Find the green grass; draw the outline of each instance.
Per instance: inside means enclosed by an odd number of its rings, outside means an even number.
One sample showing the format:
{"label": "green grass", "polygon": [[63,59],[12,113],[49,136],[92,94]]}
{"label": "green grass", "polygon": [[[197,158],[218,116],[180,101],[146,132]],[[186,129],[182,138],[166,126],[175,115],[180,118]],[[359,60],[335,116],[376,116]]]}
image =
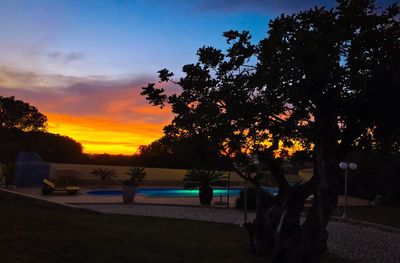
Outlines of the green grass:
{"label": "green grass", "polygon": [[[232,225],[173,219],[116,215],[105,215],[87,211],[51,205],[33,200],[9,195],[0,192],[0,222],[1,226],[0,243],[1,263],[38,262],[108,262],[233,262],[254,262],[254,258],[248,253],[248,239],[245,230],[237,226]],[[324,262],[345,262],[332,255],[326,255]]]}
{"label": "green grass", "polygon": [[[346,213],[348,218],[365,221],[400,228],[400,206],[360,206],[358,207],[348,207]],[[342,216],[343,212],[343,207],[338,207],[335,211],[333,215],[338,216]]]}

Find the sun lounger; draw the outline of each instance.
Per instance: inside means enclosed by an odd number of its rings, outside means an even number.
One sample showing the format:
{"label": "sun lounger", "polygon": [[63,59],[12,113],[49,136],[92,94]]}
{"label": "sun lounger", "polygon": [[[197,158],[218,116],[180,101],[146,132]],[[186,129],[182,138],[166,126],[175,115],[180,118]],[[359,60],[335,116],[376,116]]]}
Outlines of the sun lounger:
{"label": "sun lounger", "polygon": [[71,195],[75,195],[79,190],[79,186],[75,185],[67,185],[64,187],[56,187],[55,183],[54,183],[47,179],[45,179],[41,182],[43,182],[42,194],[47,195],[51,194],[56,191],[65,191],[69,194]]}

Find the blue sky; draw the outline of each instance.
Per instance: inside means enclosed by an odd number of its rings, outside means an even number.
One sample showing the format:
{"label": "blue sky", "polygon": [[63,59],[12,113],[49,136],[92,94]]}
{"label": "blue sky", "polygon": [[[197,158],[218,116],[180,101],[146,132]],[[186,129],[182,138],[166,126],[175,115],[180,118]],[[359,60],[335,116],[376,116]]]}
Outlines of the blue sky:
{"label": "blue sky", "polygon": [[218,11],[197,9],[195,4],[184,4],[191,1],[70,1],[38,0],[24,1],[18,0],[8,1],[2,0],[0,6],[0,47],[2,51],[0,55],[2,63],[6,62],[7,66],[33,70],[40,70],[74,76],[97,75],[115,76],[125,74],[153,74],[161,67],[179,69],[183,64],[195,61],[195,50],[203,45],[224,46],[224,40],[221,35],[223,31],[230,29],[249,30],[253,33],[255,40],[259,40],[265,35],[268,19],[265,15],[251,10],[247,12],[227,12],[223,15]]}
{"label": "blue sky", "polygon": [[[204,44],[224,49],[226,43],[221,34],[227,30],[250,30],[255,43],[266,36],[268,21],[282,13],[289,13],[310,8],[316,5],[321,6],[333,7],[336,2],[325,0],[192,0],[169,0],[162,1],[148,0],[0,0],[0,96],[13,95],[35,106],[49,118],[49,131],[67,135],[83,143],[86,152],[132,153],[141,144],[146,144],[162,136],[162,128],[173,118],[168,109],[163,111],[149,106],[143,97],[139,96],[142,86],[155,81],[158,69],[167,68],[178,74],[182,66],[196,61],[196,50]],[[385,3],[394,2],[390,0],[381,0]]]}
{"label": "blue sky", "polygon": [[166,1],[142,0],[13,0],[0,0],[0,66],[17,69],[76,76],[105,76],[118,78],[122,75],[151,75],[161,68],[166,67],[178,72],[183,64],[194,62],[196,49],[205,44],[223,48],[225,43],[221,35],[223,31],[233,29],[250,31],[255,42],[265,37],[269,20],[283,12],[287,13],[308,8],[316,5],[333,6],[335,1],[319,0],[302,1],[298,0],[249,0],[245,1],[233,0],[200,0],[196,1],[174,0]]}

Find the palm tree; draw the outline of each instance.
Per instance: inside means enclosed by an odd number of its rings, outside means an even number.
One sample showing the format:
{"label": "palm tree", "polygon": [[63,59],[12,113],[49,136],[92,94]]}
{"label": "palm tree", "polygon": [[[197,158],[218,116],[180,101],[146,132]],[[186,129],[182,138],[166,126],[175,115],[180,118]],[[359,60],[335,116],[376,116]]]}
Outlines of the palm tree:
{"label": "palm tree", "polygon": [[102,169],[103,168],[97,168],[93,170],[90,173],[96,176],[99,176],[101,180],[102,184],[102,187],[104,187],[109,183],[111,182],[113,177],[116,177],[116,173],[115,170],[106,168]]}
{"label": "palm tree", "polygon": [[226,178],[221,172],[213,170],[199,169],[191,169],[185,176],[183,180],[185,182],[184,189],[194,189],[199,188],[199,197],[201,205],[209,205],[213,197],[213,186],[226,186],[227,183]]}
{"label": "palm tree", "polygon": [[129,168],[128,172],[125,173],[131,177],[123,182],[126,185],[131,185],[138,186],[142,183],[145,178],[146,174],[146,172],[144,172],[144,168],[140,167],[133,167]]}

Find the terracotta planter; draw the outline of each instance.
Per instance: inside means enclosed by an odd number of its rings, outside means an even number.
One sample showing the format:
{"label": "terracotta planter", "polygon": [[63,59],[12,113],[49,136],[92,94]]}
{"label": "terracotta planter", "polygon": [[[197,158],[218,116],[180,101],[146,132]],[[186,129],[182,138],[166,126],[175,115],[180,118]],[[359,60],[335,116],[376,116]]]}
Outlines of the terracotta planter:
{"label": "terracotta planter", "polygon": [[199,190],[199,197],[201,205],[210,205],[213,198],[213,188],[211,187],[200,187]]}
{"label": "terracotta planter", "polygon": [[136,192],[137,186],[125,185],[124,184],[122,188],[122,192],[123,202],[126,203],[131,203],[135,200],[134,199]]}

